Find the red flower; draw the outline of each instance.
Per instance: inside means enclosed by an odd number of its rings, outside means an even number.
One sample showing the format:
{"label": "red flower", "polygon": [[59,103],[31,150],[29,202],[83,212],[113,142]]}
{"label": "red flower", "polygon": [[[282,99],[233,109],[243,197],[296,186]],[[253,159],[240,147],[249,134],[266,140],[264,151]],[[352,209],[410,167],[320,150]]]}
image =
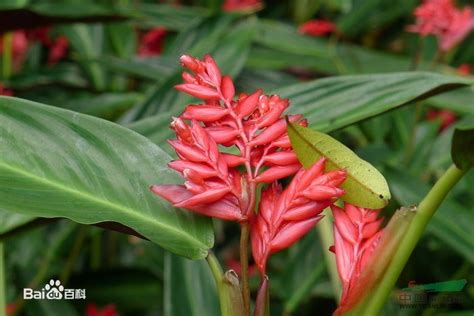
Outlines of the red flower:
{"label": "red flower", "polygon": [[51,66],[55,64],[60,60],[67,54],[67,50],[69,46],[69,43],[67,38],[63,36],[60,36],[55,39],[54,40],[50,46],[50,49],[48,58],[48,62]]}
{"label": "red flower", "polygon": [[[176,85],[177,89],[202,100],[203,104],[189,104],[182,114],[173,120],[171,126],[178,139],[169,141],[174,148],[179,158],[168,165],[180,173],[186,181],[183,185],[152,185],[151,191],[175,205],[204,215],[232,221],[250,222],[254,258],[260,271],[264,275],[267,258],[273,253],[289,246],[303,236],[320,218],[319,213],[345,191],[338,188],[345,178],[345,171],[335,171],[323,175],[324,159],[307,171],[302,168],[291,147],[286,124],[282,116],[289,103],[277,95],[267,96],[260,89],[251,94],[241,94],[236,97],[232,78],[222,75],[214,60],[209,55],[200,60],[186,55],[181,57],[181,63],[193,73],[183,72],[184,84]],[[270,183],[269,187],[263,193],[258,214],[255,213],[258,183]],[[295,178],[285,191],[277,181],[296,174]],[[306,126],[307,122],[299,114],[288,117],[290,121]],[[237,152],[232,154],[220,151],[220,147],[233,147]]]}
{"label": "red flower", "polygon": [[305,34],[316,37],[325,36],[323,35],[329,34],[335,31],[336,30],[336,26],[333,22],[325,20],[319,20],[316,19],[308,21],[307,22],[303,24],[298,28],[298,32],[302,34]]}
{"label": "red flower", "polygon": [[0,83],[0,95],[7,96],[13,96],[13,91],[4,87],[2,83]]}
{"label": "red flower", "polygon": [[335,245],[330,249],[335,252],[338,272],[343,286],[341,301],[340,305],[344,306],[349,300],[353,301],[353,295],[357,295],[353,291],[359,280],[359,278],[369,259],[372,255],[382,236],[383,232],[381,228],[382,218],[378,219],[379,211],[356,207],[350,204],[346,203],[343,209],[333,205],[331,206],[334,217],[334,239]]}
{"label": "red flower", "polygon": [[86,306],[86,312],[85,316],[119,316],[119,315],[116,309],[115,305],[111,304],[107,305],[100,309],[95,305],[94,304],[90,304]]}
{"label": "red flower", "polygon": [[416,18],[416,23],[407,27],[407,31],[419,33],[422,37],[430,34],[434,35],[438,38],[439,46],[442,51],[448,51],[464,39],[474,27],[474,17],[471,8],[466,7],[461,10],[457,9],[451,0],[425,0],[422,4],[415,9],[414,14]]}
{"label": "red flower", "polygon": [[456,120],[456,115],[453,111],[447,110],[438,110],[430,109],[427,114],[427,118],[429,121],[434,120],[440,120],[441,124],[440,129],[441,131],[453,124]]}
{"label": "red flower", "polygon": [[231,12],[234,11],[253,11],[261,9],[263,6],[263,4],[261,0],[225,0],[225,1],[222,6],[223,11]]}
{"label": "red flower", "polygon": [[138,55],[143,57],[150,56],[158,55],[162,53],[164,42],[165,37],[167,32],[166,29],[158,27],[151,30],[147,32],[141,37],[139,46],[138,51]]}
{"label": "red flower", "polygon": [[465,64],[461,64],[457,69],[458,74],[466,76],[471,74],[471,65],[466,63]]}

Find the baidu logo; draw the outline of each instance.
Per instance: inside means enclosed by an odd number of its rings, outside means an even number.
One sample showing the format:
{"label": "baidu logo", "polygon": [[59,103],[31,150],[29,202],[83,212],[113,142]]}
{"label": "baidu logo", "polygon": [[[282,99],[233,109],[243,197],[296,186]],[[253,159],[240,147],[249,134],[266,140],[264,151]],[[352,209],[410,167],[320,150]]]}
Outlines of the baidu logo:
{"label": "baidu logo", "polygon": [[27,300],[33,299],[38,300],[59,300],[64,299],[68,300],[79,299],[86,299],[85,289],[68,289],[63,286],[59,280],[52,279],[40,290],[34,290],[30,288],[24,288],[23,293],[23,298]]}

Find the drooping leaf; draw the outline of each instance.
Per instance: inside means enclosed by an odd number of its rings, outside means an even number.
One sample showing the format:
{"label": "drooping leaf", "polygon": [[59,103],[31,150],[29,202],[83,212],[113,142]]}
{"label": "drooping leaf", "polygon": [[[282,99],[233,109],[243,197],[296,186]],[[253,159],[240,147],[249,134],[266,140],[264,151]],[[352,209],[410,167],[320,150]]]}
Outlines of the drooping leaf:
{"label": "drooping leaf", "polygon": [[466,120],[457,125],[456,125],[452,140],[451,155],[454,162],[459,169],[464,169],[466,170],[474,166],[474,116],[471,116]]}
{"label": "drooping leaf", "polygon": [[272,91],[282,96],[291,100],[290,112],[303,114],[308,119],[312,127],[324,132],[332,131],[410,103],[416,100],[423,100],[430,96],[461,87],[473,83],[472,81],[464,78],[424,72],[410,72],[408,73],[399,73],[332,77],[294,85]]}
{"label": "drooping leaf", "polygon": [[391,197],[387,182],[380,172],[368,162],[363,160],[347,147],[330,136],[312,129],[303,127],[296,124],[289,123],[288,128],[288,133],[294,149],[300,161],[306,169],[310,167],[321,157],[327,157],[326,170],[344,169],[347,173],[347,178],[341,186],[346,192],[342,197],[342,199],[352,204],[362,207],[373,209],[379,209],[386,206]]}
{"label": "drooping leaf", "polygon": [[207,315],[212,316],[219,316],[219,303],[217,299],[217,292],[214,279],[209,268],[204,260],[192,261],[168,253],[165,254],[164,271],[164,316],[186,315],[195,316]]}
{"label": "drooping leaf", "polygon": [[155,183],[175,183],[180,181],[176,174],[170,171],[165,165],[171,158],[158,147],[144,137],[113,123],[85,115],[14,98],[0,97],[0,209],[43,217],[65,217],[84,224],[90,224],[107,221],[117,222],[130,227],[154,242],[171,251],[192,258],[203,258],[213,243],[212,229],[208,220],[174,208],[148,191],[148,187]]}

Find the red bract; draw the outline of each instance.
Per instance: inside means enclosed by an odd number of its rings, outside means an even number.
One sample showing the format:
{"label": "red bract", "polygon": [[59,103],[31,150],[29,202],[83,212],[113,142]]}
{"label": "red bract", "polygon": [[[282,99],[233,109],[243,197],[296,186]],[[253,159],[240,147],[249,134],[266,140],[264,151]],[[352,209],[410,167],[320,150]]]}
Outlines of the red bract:
{"label": "red bract", "polygon": [[252,11],[260,9],[264,6],[261,0],[225,0],[225,1],[222,6],[222,9],[229,12],[234,11]]}
{"label": "red bract", "polygon": [[59,36],[54,39],[51,35],[51,29],[48,27],[40,27],[28,31],[28,37],[30,41],[36,41],[40,42],[44,46],[49,48],[48,60],[48,64],[53,65],[60,61],[67,53],[69,47],[69,43],[68,39],[64,36]]}
{"label": "red bract", "polygon": [[319,37],[333,32],[336,30],[336,26],[332,21],[314,19],[314,20],[307,21],[307,22],[303,24],[298,28],[298,32],[302,34],[306,34],[312,36]]}
{"label": "red bract", "polygon": [[166,36],[167,32],[165,28],[158,27],[148,31],[148,32],[144,33],[140,40],[138,51],[138,55],[144,57],[149,56],[153,56],[161,54],[163,49],[165,36]]}
{"label": "red bract", "polygon": [[334,171],[324,174],[325,159],[322,158],[308,170],[302,169],[297,173],[288,187],[284,191],[277,182],[273,182],[268,188],[263,191],[258,214],[253,220],[251,233],[253,257],[260,271],[264,276],[268,257],[272,254],[290,246],[308,232],[322,217],[321,212],[335,201],[334,199],[343,195],[345,191],[339,188],[346,177],[345,171]]}
{"label": "red bract", "polygon": [[340,306],[345,305],[349,300],[354,301],[351,295],[355,294],[352,291],[356,286],[360,276],[368,261],[372,255],[382,236],[383,232],[381,228],[382,218],[378,219],[379,211],[357,207],[350,204],[346,203],[343,209],[333,205],[331,206],[334,217],[334,240],[335,244],[332,248],[336,255],[337,267],[343,288]]}
{"label": "red bract", "polygon": [[464,39],[474,27],[474,16],[471,8],[466,7],[461,10],[456,8],[452,0],[425,0],[422,4],[415,9],[414,14],[416,18],[416,23],[407,28],[407,31],[419,33],[421,36],[434,35],[438,38],[439,46],[442,51],[448,51]]}

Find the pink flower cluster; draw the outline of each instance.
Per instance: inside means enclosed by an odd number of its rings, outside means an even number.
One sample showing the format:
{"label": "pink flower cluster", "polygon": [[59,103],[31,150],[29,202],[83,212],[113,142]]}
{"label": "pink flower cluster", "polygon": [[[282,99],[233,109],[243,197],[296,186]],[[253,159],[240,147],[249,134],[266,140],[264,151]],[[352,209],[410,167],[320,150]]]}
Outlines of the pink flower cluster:
{"label": "pink flower cluster", "polygon": [[[192,72],[183,72],[184,84],[176,85],[177,89],[202,100],[202,104],[189,104],[182,114],[173,120],[171,126],[178,139],[169,141],[179,158],[168,165],[181,174],[186,181],[183,185],[152,185],[151,190],[177,207],[186,208],[197,213],[226,220],[250,223],[254,258],[261,273],[265,273],[266,262],[270,254],[287,247],[300,238],[319,221],[321,211],[345,192],[338,187],[345,179],[345,171],[324,172],[324,158],[308,171],[303,169],[292,150],[283,113],[288,106],[288,101],[275,95],[264,95],[260,89],[251,94],[236,94],[232,78],[222,75],[214,60],[209,55],[200,60],[186,55],[181,57],[181,63]],[[259,211],[255,213],[258,184],[269,184],[262,194]],[[293,180],[284,191],[278,181],[296,174]],[[308,124],[300,115],[292,115],[287,119],[301,125]]]}
{"label": "pink flower cluster", "polygon": [[474,17],[472,9],[468,7],[461,9],[457,9],[452,0],[425,0],[422,4],[415,9],[414,14],[416,18],[416,24],[408,26],[407,31],[418,33],[422,36],[434,35],[438,38],[439,46],[441,51],[448,51],[464,39],[474,27]]}
{"label": "pink flower cluster", "polygon": [[141,36],[139,45],[138,50],[138,55],[144,57],[159,55],[162,53],[164,45],[164,41],[167,33],[167,29],[160,27],[156,27],[146,32]]}

